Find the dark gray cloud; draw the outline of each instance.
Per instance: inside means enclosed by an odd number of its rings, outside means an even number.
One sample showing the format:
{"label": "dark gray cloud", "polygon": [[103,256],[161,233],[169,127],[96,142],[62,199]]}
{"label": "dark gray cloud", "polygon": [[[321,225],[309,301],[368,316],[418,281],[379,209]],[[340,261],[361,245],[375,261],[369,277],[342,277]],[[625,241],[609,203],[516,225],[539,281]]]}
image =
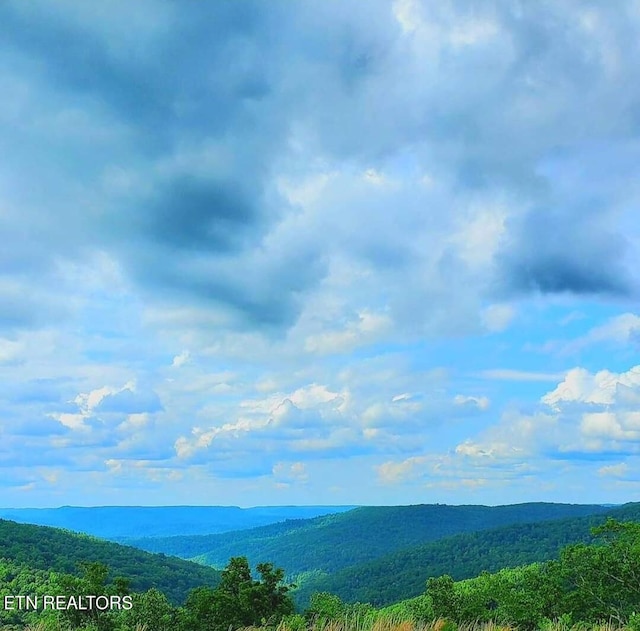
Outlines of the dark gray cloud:
{"label": "dark gray cloud", "polygon": [[622,235],[614,232],[610,225],[610,215],[605,207],[568,209],[552,211],[542,208],[536,208],[527,213],[523,220],[512,230],[511,241],[498,259],[508,289],[523,293],[533,292],[613,295],[622,297],[631,294],[633,286],[624,264],[626,252],[629,246]]}
{"label": "dark gray cloud", "polygon": [[[304,309],[306,296],[320,285],[337,257],[355,257],[367,265],[378,291],[362,299],[371,306],[391,295],[401,327],[418,304],[444,304],[464,322],[495,284],[459,263],[428,267],[420,256],[451,236],[453,210],[474,195],[482,199],[502,194],[532,210],[523,219],[514,208],[498,261],[500,291],[623,295],[631,289],[614,209],[575,210],[557,190],[557,176],[540,173],[540,164],[559,152],[572,153],[587,143],[609,143],[613,148],[601,180],[625,157],[616,150],[617,139],[638,132],[638,47],[633,26],[638,21],[631,2],[614,7],[577,3],[531,5],[405,2],[290,3],[231,2],[182,4],[157,0],[135,9],[116,3],[107,13],[66,2],[54,11],[43,3],[9,3],[0,7],[1,67],[7,100],[0,108],[0,192],[5,210],[0,219],[8,246],[0,255],[2,272],[41,291],[36,302],[0,286],[0,323],[5,328],[39,325],[44,302],[63,317],[74,310],[59,299],[55,261],[84,258],[97,247],[117,260],[148,301],[228,309],[232,326],[286,331]],[[374,193],[357,190],[344,212],[334,214],[328,202],[317,211],[331,221],[306,217],[278,188],[278,176],[337,170],[353,175],[373,167],[383,169],[400,160],[398,192],[386,192],[386,212],[398,221],[380,221]],[[440,199],[411,204],[406,178],[426,171],[447,191]],[[393,298],[396,285],[406,281],[402,298]],[[477,297],[462,296],[473,283]],[[343,226],[353,226],[351,243]]]}
{"label": "dark gray cloud", "polygon": [[[155,274],[142,272],[141,266],[155,268],[190,260],[194,253],[212,256],[237,253],[245,247],[248,233],[260,235],[265,209],[261,199],[270,147],[287,126],[273,104],[259,105],[271,93],[261,58],[269,54],[269,29],[260,6],[222,2],[215,11],[199,6],[185,12],[160,2],[158,10],[171,13],[171,27],[149,37],[148,45],[131,56],[124,43],[103,33],[67,9],[55,17],[20,5],[2,7],[2,27],[5,51],[18,61],[31,91],[43,98],[39,108],[32,100],[20,120],[23,135],[12,133],[14,165],[10,166],[12,203],[24,205],[22,217],[44,218],[45,228],[35,228],[30,249],[39,251],[44,267],[51,256],[72,256],[80,248],[105,247],[128,264],[134,278],[150,279]],[[194,162],[167,173],[139,172],[140,165],[152,165],[179,157],[182,147],[196,151],[211,144],[221,146],[217,166],[231,174],[223,179],[214,171],[201,178],[193,177]],[[87,138],[56,139],[53,129],[42,129],[36,139],[37,124],[45,111],[52,118],[74,110],[86,113],[92,133],[104,126],[104,137],[94,144]],[[98,191],[105,169],[120,168],[143,179],[142,187],[131,195],[106,196]],[[195,298],[218,289],[182,275],[160,274],[162,284],[170,284]],[[25,197],[28,173],[34,171],[27,161],[42,167],[38,176],[45,190]],[[84,199],[62,205],[60,195],[70,195],[68,180],[76,180],[80,189],[93,189]],[[29,305],[20,306],[20,301],[4,314],[7,322],[28,322]],[[249,312],[255,299],[248,295],[234,303]],[[31,150],[24,160],[15,151],[26,138]],[[125,13],[114,18],[121,31],[127,20]],[[115,146],[109,135],[110,128],[121,132]],[[52,231],[48,211],[59,215]],[[227,302],[223,291],[218,301]]]}
{"label": "dark gray cloud", "polygon": [[248,226],[256,221],[256,209],[251,207],[251,200],[242,200],[242,191],[235,189],[231,185],[213,181],[201,181],[192,177],[184,176],[169,185],[166,190],[160,189],[146,214],[144,223],[150,224],[141,226],[143,232],[160,243],[179,249],[187,248],[195,251],[222,252],[238,249],[242,237],[242,233]]}

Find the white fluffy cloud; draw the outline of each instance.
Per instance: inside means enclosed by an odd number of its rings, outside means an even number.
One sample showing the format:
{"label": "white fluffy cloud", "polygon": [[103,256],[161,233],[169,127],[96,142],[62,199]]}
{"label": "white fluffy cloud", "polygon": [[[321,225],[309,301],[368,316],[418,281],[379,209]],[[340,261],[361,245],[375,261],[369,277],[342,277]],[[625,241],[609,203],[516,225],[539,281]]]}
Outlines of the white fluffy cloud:
{"label": "white fluffy cloud", "polygon": [[[588,7],[581,3],[420,2],[415,0],[271,3],[178,6],[145,0],[132,7],[118,1],[105,8],[64,1],[54,10],[41,1],[0,6],[0,138],[0,403],[2,442],[0,462],[16,489],[61,488],[75,469],[133,484],[136,471],[156,471],[151,477],[169,484],[173,468],[184,473],[180,488],[218,476],[295,478],[299,462],[313,485],[312,459],[369,458],[384,479],[419,479],[421,469],[470,489],[493,476],[522,473],[524,455],[636,453],[638,374],[588,358],[569,373],[556,352],[545,366],[530,360],[519,337],[554,295],[572,312],[590,312],[592,297],[622,312],[585,319],[592,326],[567,349],[577,354],[604,347],[621,354],[638,345],[639,318],[628,310],[638,291],[637,106],[640,95],[637,5],[631,0]],[[540,400],[545,381],[558,385]]]}
{"label": "white fluffy cloud", "polygon": [[[498,423],[482,430],[479,435],[463,440],[447,453],[418,455],[398,460],[390,460],[376,468],[381,481],[397,485],[412,480],[434,487],[449,486],[453,478],[454,485],[463,486],[461,480],[479,480],[483,485],[500,484],[506,480],[545,479],[554,468],[577,471],[576,467],[588,465],[593,474],[605,478],[625,479],[631,471],[631,463],[640,452],[640,413],[636,410],[640,398],[640,368],[634,367],[623,373],[604,371],[593,373],[581,368],[571,369],[555,389],[542,396],[534,413],[526,413],[513,409],[503,412]],[[609,464],[612,457],[627,459],[616,464]],[[593,463],[600,465],[593,469]]]}
{"label": "white fluffy cloud", "polygon": [[570,403],[609,404],[623,403],[630,397],[640,394],[640,366],[636,366],[623,373],[615,373],[605,370],[594,373],[582,368],[575,368],[569,371],[562,382],[552,391],[543,396],[542,401],[555,410],[560,410],[562,406]]}
{"label": "white fluffy cloud", "polygon": [[[640,416],[636,410],[637,403],[640,399],[640,368],[636,366],[622,373],[614,373],[606,370],[593,373],[583,368],[575,368],[567,372],[563,381],[554,389],[541,397],[538,411],[534,414],[515,413],[503,416],[500,424],[486,432],[486,438],[473,447],[480,453],[510,457],[519,449],[523,455],[539,458],[548,456],[561,459],[593,459],[594,455],[600,453],[604,459],[611,453],[623,453],[628,455],[640,453]],[[500,435],[503,443],[496,441]],[[457,449],[465,449],[464,444]]]}

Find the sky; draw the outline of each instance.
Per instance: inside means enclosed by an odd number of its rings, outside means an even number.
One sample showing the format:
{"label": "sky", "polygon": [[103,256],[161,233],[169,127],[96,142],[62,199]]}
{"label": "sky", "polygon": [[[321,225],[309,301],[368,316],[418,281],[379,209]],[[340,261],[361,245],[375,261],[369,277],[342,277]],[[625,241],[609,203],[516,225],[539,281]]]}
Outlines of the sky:
{"label": "sky", "polygon": [[533,501],[620,503],[640,498],[640,2],[470,0],[168,1],[8,0],[0,9],[0,507],[80,505],[501,504]]}

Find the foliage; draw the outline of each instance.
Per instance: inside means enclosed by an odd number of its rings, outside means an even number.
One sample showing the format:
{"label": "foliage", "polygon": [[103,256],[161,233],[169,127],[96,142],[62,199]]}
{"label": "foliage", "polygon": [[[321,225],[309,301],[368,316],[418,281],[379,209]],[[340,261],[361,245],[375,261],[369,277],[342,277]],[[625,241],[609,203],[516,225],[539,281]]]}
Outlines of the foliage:
{"label": "foliage", "polygon": [[593,623],[612,619],[620,623],[635,622],[634,613],[640,612],[640,524],[611,521],[593,531],[602,540],[592,545],[578,544],[566,547],[562,552],[560,560],[501,570],[494,574],[485,573],[476,578],[455,583],[449,575],[428,579],[427,594],[431,600],[435,616],[467,623],[475,621],[490,621],[513,624],[523,629],[533,629],[550,620],[580,621]]}
{"label": "foliage", "polygon": [[566,608],[579,613],[581,620],[595,620],[612,618],[620,622],[628,620],[632,614],[640,612],[640,523],[622,523],[609,519],[604,525],[593,531],[601,539],[598,545],[578,545],[570,546],[563,550],[561,560],[562,564],[561,575],[565,582],[565,587],[569,592],[566,598]]}
{"label": "foliage", "polygon": [[253,580],[246,557],[233,557],[222,573],[221,583],[214,589],[206,587],[196,589],[191,592],[180,615],[181,625],[185,631],[197,631],[204,628],[216,631],[227,631],[228,627],[235,628],[262,624],[266,621],[277,622],[286,616],[294,613],[294,606],[288,594],[289,586],[281,584],[285,573],[280,569],[275,569],[271,563],[260,563],[257,568],[260,580]]}
{"label": "foliage", "polygon": [[345,604],[337,595],[326,592],[318,592],[313,594],[310,605],[306,613],[308,619],[336,619],[345,614]]}
{"label": "foliage", "polygon": [[[131,610],[104,612],[93,609],[43,612],[0,610],[0,627],[16,630],[30,624],[38,626],[38,631],[69,631],[74,628],[89,631],[226,631],[232,629],[262,627],[271,631],[419,631],[469,631],[473,628],[492,630],[587,631],[587,625],[605,631],[624,626],[630,631],[640,631],[640,523],[610,520],[593,529],[593,543],[577,543],[564,547],[556,560],[502,569],[494,573],[482,572],[475,578],[459,581],[445,572],[426,581],[426,593],[378,611],[368,603],[349,603],[336,594],[321,592],[312,596],[310,606],[304,616],[294,613],[290,586],[284,583],[285,571],[269,563],[260,563],[253,574],[247,557],[233,557],[222,572],[216,585],[203,585],[190,591],[183,607],[176,608],[162,591],[156,588],[133,594],[134,606]],[[41,570],[13,560],[0,560],[0,596],[20,594],[102,595],[125,595],[131,587],[128,578],[118,577],[101,561],[80,562],[76,576],[51,569]]]}
{"label": "foliage", "polygon": [[[168,553],[191,559],[196,558],[215,567],[223,567],[233,556],[246,556],[252,564],[266,558],[285,569],[289,577],[313,570],[334,573],[351,566],[370,561],[399,550],[463,533],[475,532],[513,524],[521,524],[606,513],[609,509],[596,505],[581,505],[528,503],[517,505],[492,507],[433,505],[362,507],[343,513],[303,520],[291,520],[258,528],[221,534],[135,540],[136,545],[151,551]],[[424,585],[425,575],[419,583]],[[328,591],[324,587],[316,591]],[[368,581],[364,576],[362,585]],[[349,600],[363,599],[358,597]]]}
{"label": "foliage", "polygon": [[494,572],[507,567],[515,567],[559,558],[561,549],[570,544],[591,542],[591,528],[604,523],[608,514],[619,519],[640,520],[640,504],[631,504],[621,508],[609,509],[607,513],[567,519],[512,525],[479,532],[465,533],[398,550],[373,560],[329,573],[309,573],[297,581],[300,586],[293,596],[300,607],[307,607],[313,591],[336,593],[346,602],[365,601],[380,607],[422,594],[426,579],[447,574],[456,580],[471,578],[479,575],[484,571]]}
{"label": "foliage", "polygon": [[[433,619],[426,621],[420,621],[393,615],[381,614],[376,617],[362,619],[346,616],[336,620],[327,622],[316,620],[306,627],[304,631],[516,631],[515,627],[505,624],[499,624],[492,621],[486,622],[460,623],[446,619]],[[555,621],[546,621],[539,631],[633,631],[628,627],[622,627],[613,623],[573,624],[566,619]],[[303,631],[299,628],[289,626],[287,618],[274,630],[270,627],[251,628],[245,631]]]}
{"label": "foliage", "polygon": [[[81,564],[82,576],[78,577],[70,575],[59,575],[54,577],[55,584],[54,593],[68,597],[93,596],[127,595],[129,592],[127,579],[119,578],[110,584],[106,583],[110,568],[101,562],[86,562]],[[90,624],[100,631],[105,631],[113,628],[112,616],[109,611],[101,611],[94,606],[87,609],[69,609],[58,612],[59,617],[72,627],[81,627]]]}
{"label": "foliage", "polygon": [[436,619],[431,598],[429,595],[425,594],[418,597],[402,601],[385,607],[379,610],[382,615],[389,616],[404,620],[409,620],[417,622],[428,622]]}
{"label": "foliage", "polygon": [[[31,568],[23,564],[19,564],[6,559],[0,559],[0,602],[4,602],[4,597],[12,595],[35,595],[39,596],[49,593],[55,593],[55,583],[50,572]],[[40,617],[37,612],[29,611],[20,611],[16,609],[9,609],[2,607],[0,611],[0,624],[4,629],[14,625],[21,625],[25,623],[38,621]]]}
{"label": "foliage", "polygon": [[92,537],[48,527],[20,524],[0,519],[0,557],[31,568],[77,575],[82,575],[81,564],[86,561],[97,562],[108,565],[110,569],[110,580],[116,576],[125,576],[130,578],[132,590],[142,591],[155,587],[159,589],[175,604],[183,602],[189,590],[201,585],[216,585],[220,579],[219,571],[180,559],[151,554],[134,548],[96,539]]}
{"label": "foliage", "polygon": [[[125,595],[128,589],[126,580],[120,579],[107,582],[108,568],[100,563],[85,563],[81,569],[81,577],[49,571],[37,570],[5,560],[0,560],[0,601],[4,601],[5,595],[38,597],[40,604],[44,595],[69,596]],[[0,608],[0,623],[4,629],[12,625],[20,627],[30,623],[53,627],[60,625],[71,628],[90,627],[98,631],[112,630],[116,623],[116,616],[113,612],[101,611],[96,608],[58,610],[21,608],[16,604],[13,598],[11,608]]]}
{"label": "foliage", "polygon": [[[301,616],[292,616],[284,619],[275,627],[269,626],[252,627],[246,631],[515,631],[512,627],[496,624],[491,622],[485,623],[457,624],[452,621],[439,619],[421,622],[395,617],[382,616],[378,618],[366,620],[354,619],[348,617],[325,624],[316,621],[312,625],[299,627]],[[627,626],[623,627],[609,623],[587,625],[583,624],[573,625],[565,620],[559,621],[547,621],[540,631],[634,631]],[[52,624],[36,623],[27,627],[25,631],[72,631],[56,623]],[[153,627],[147,628],[141,625],[123,628],[118,631],[155,631]],[[93,631],[93,627],[84,627],[82,631]],[[5,628],[5,631],[14,631],[11,629]]]}
{"label": "foliage", "polygon": [[155,588],[153,588],[143,593],[136,593],[132,595],[133,607],[129,610],[123,610],[118,617],[120,629],[127,629],[144,628],[148,631],[170,631],[175,628],[177,619],[177,611],[169,602],[165,595]]}

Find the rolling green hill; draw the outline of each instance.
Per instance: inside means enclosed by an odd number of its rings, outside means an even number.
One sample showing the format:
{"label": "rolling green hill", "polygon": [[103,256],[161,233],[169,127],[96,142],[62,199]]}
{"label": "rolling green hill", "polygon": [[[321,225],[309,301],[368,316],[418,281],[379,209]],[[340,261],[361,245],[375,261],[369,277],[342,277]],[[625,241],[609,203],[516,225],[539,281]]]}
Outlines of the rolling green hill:
{"label": "rolling green hill", "polygon": [[[423,594],[383,608],[380,613],[397,618],[428,621],[445,618],[463,627],[491,622],[500,626],[530,631],[552,628],[551,620],[561,621],[561,628],[586,628],[586,623],[632,629],[637,622],[640,609],[640,592],[638,581],[640,574],[640,522],[637,518],[640,504],[627,505],[611,519],[601,523],[589,537],[589,542],[564,545],[555,560],[505,568],[493,573],[485,572],[474,578],[456,581],[448,574],[430,578]],[[337,611],[348,609],[349,605],[342,605]]]}
{"label": "rolling green hill", "polygon": [[603,513],[610,509],[597,505],[580,505],[531,503],[498,507],[476,506],[422,505],[381,507],[360,507],[347,512],[306,520],[295,520],[245,531],[206,536],[134,539],[129,543],[152,552],[162,552],[192,559],[221,569],[232,556],[247,556],[252,565],[266,559],[285,570],[289,577],[311,571],[331,573],[413,546],[461,533],[479,531],[512,524],[535,522]]}
{"label": "rolling green hill", "polygon": [[394,552],[369,562],[348,567],[331,574],[319,572],[299,577],[296,581],[300,586],[296,594],[296,602],[302,607],[307,606],[312,592],[325,591],[338,595],[345,602],[368,602],[376,606],[381,606],[416,596],[424,592],[427,579],[447,574],[458,580],[479,576],[483,571],[494,572],[504,568],[513,567],[556,558],[565,545],[591,541],[590,529],[602,523],[609,517],[625,521],[631,520],[640,521],[640,502],[610,509],[601,514],[557,520],[513,525],[485,531],[461,534]]}
{"label": "rolling green hill", "polygon": [[78,575],[79,569],[78,564],[84,561],[105,563],[111,570],[111,577],[122,576],[131,579],[131,588],[136,591],[143,591],[155,586],[174,603],[182,602],[192,588],[203,585],[216,586],[220,579],[220,571],[177,558],[153,554],[134,548],[100,540],[93,537],[52,528],[0,520],[0,558],[36,570],[53,571]]}

